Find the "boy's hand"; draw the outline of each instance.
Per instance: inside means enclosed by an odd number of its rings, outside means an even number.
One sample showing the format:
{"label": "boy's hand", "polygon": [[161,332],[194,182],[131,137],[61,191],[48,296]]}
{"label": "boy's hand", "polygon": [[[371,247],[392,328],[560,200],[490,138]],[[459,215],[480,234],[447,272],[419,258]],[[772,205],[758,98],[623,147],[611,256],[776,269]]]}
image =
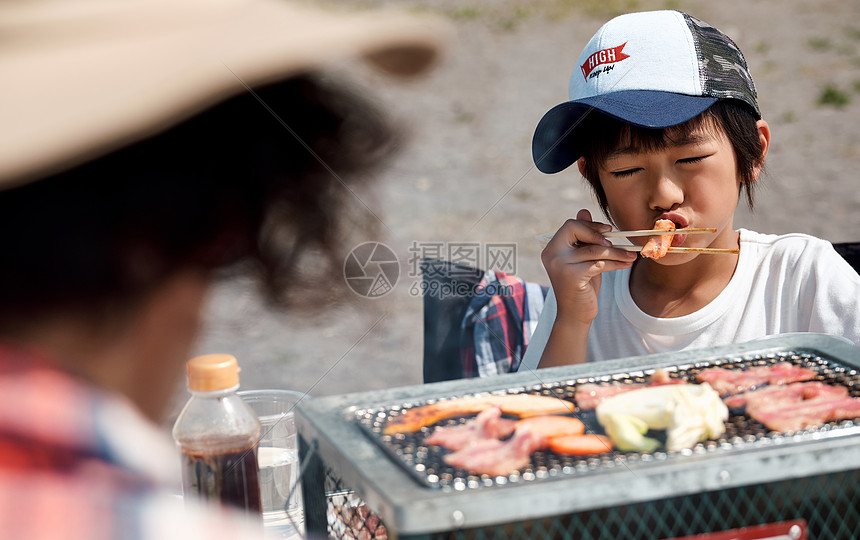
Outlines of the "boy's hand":
{"label": "boy's hand", "polygon": [[588,210],[582,209],[577,214],[577,218],[566,221],[543,250],[541,258],[549,277],[557,300],[558,310],[556,322],[569,322],[590,325],[597,314],[598,306],[598,297],[602,273],[618,269],[629,267],[637,257],[636,253],[615,248],[601,234],[612,230],[610,225],[593,221]]}

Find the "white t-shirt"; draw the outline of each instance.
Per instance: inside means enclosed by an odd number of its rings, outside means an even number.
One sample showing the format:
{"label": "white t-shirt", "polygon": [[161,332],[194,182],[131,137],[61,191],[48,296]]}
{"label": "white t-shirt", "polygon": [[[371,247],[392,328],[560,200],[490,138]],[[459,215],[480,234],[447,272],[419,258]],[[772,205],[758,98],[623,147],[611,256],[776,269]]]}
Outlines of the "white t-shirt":
{"label": "white t-shirt", "polygon": [[[712,302],[696,312],[678,318],[657,318],[644,313],[633,301],[629,288],[630,268],[603,274],[599,296],[599,311],[590,328],[586,361],[598,361],[639,355],[740,343],[772,335],[799,332],[813,332],[839,335],[860,346],[860,275],[834,250],[829,242],[803,234],[769,235],[740,229],[740,250],[737,268],[728,285]],[[522,363],[520,370],[536,368],[548,340],[557,312],[556,297],[551,289]]]}

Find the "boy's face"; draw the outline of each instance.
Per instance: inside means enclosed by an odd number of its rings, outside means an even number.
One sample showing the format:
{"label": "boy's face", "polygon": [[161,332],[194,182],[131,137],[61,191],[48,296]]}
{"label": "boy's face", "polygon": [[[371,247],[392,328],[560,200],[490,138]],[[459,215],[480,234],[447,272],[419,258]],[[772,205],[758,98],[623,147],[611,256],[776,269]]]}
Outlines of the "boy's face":
{"label": "boy's face", "polygon": [[[658,219],[668,219],[674,222],[677,228],[694,227],[717,227],[717,234],[688,235],[675,235],[673,245],[691,247],[737,247],[737,237],[733,230],[733,216],[738,202],[740,185],[733,148],[723,131],[711,123],[706,123],[681,140],[675,140],[662,149],[646,150],[631,148],[623,141],[598,168],[600,181],[606,195],[609,212],[618,228],[623,230],[650,229]],[[680,263],[691,258],[691,254],[676,254],[658,260],[664,264]],[[647,238],[630,239],[640,245],[646,242]]]}

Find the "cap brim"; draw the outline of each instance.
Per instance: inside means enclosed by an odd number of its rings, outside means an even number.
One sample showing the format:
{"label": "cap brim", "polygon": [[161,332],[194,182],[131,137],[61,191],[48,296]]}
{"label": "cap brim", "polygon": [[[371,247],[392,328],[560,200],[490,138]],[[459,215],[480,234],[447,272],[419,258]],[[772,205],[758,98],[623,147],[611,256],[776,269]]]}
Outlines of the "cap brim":
{"label": "cap brim", "polygon": [[347,14],[296,7],[281,0],[127,0],[37,1],[9,1],[0,6],[0,32],[4,37],[0,66],[4,81],[0,88],[0,188],[7,188],[74,166],[162,130],[251,87],[281,80],[339,58],[361,56],[393,74],[412,75],[431,65],[448,29],[435,19],[382,12],[370,14]]}
{"label": "cap brim", "polygon": [[636,126],[651,128],[665,128],[683,123],[699,115],[716,102],[717,98],[686,95],[659,91],[631,90],[605,94],[563,103],[553,108],[544,115],[535,130],[532,145],[533,158],[538,170],[550,174],[560,172],[582,157],[581,141],[585,135],[578,129],[582,119],[590,111],[595,110]]}

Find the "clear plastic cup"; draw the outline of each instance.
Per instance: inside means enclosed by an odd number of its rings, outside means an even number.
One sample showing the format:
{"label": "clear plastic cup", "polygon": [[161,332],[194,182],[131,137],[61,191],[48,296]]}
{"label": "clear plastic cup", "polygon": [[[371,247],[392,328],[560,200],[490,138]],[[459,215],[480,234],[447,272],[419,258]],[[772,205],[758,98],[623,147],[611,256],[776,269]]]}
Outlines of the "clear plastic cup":
{"label": "clear plastic cup", "polygon": [[288,538],[292,536],[304,534],[304,522],[301,486],[298,481],[299,465],[297,435],[294,419],[294,408],[299,402],[311,398],[306,394],[288,390],[269,389],[241,391],[237,393],[255,412],[262,423],[261,437],[258,450],[259,476],[264,527],[268,538]]}

